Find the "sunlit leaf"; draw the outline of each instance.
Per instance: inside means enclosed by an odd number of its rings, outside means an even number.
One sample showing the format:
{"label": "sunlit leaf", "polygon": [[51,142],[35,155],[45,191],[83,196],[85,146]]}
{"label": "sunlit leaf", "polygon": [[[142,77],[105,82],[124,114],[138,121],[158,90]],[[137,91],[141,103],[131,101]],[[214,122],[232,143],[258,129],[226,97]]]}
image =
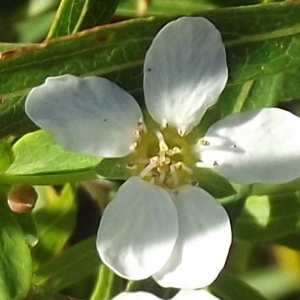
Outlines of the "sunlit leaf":
{"label": "sunlit leaf", "polygon": [[278,194],[280,195],[264,196],[250,196],[246,201],[243,211],[235,223],[234,232],[236,238],[252,241],[272,241],[296,233],[300,231],[300,201],[297,194]]}

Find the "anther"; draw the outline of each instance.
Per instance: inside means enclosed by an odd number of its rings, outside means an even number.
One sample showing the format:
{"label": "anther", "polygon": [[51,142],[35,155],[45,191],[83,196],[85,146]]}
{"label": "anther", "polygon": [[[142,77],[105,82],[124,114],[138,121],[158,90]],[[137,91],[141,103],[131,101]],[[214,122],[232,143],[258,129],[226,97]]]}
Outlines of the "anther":
{"label": "anther", "polygon": [[178,147],[173,147],[173,148],[168,150],[166,154],[170,156],[174,156],[173,155],[181,153],[181,149]]}
{"label": "anther", "polygon": [[134,142],[130,144],[129,149],[131,151],[133,151],[137,148],[138,144],[137,142]]}
{"label": "anther", "polygon": [[127,162],[126,168],[130,170],[134,170],[138,168],[136,164],[133,162],[129,162],[128,164]]}
{"label": "anther", "polygon": [[185,135],[186,131],[185,129],[178,129],[178,134],[182,137]]}
{"label": "anther", "polygon": [[199,182],[195,180],[192,180],[190,183],[191,185],[195,187],[199,186]]}
{"label": "anther", "polygon": [[193,174],[193,170],[185,165],[183,162],[177,162],[175,165],[175,167],[179,170],[183,170],[187,173],[191,175]]}
{"label": "anther", "polygon": [[150,158],[150,163],[140,172],[139,176],[142,178],[143,178],[154,169],[157,165],[157,157],[154,157]]}
{"label": "anther", "polygon": [[162,120],[162,126],[161,124],[162,129],[166,129],[168,126],[167,120],[165,119]]}
{"label": "anther", "polygon": [[136,140],[140,140],[141,137],[140,132],[139,130],[135,130],[133,133],[133,135]]}
{"label": "anther", "polygon": [[209,146],[210,144],[210,142],[206,140],[202,139],[200,139],[199,141],[199,145],[200,144],[204,146]]}

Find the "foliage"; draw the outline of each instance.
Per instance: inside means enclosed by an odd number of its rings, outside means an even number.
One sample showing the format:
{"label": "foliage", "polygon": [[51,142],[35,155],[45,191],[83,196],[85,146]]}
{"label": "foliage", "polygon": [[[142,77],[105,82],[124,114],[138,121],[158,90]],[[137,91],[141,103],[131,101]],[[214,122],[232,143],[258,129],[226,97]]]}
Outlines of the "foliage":
{"label": "foliage", "polygon": [[[111,161],[65,151],[54,142],[50,134],[43,131],[31,132],[36,129],[24,113],[24,99],[31,88],[42,83],[46,77],[69,73],[81,76],[93,74],[109,78],[129,91],[143,106],[142,85],[142,69],[144,56],[155,34],[167,22],[182,15],[199,15],[210,19],[221,32],[226,47],[230,76],[228,84],[217,104],[207,112],[198,132],[203,133],[215,121],[231,113],[271,106],[283,106],[297,113],[300,96],[300,1],[283,1],[153,0],[147,10],[137,9],[136,1],[86,0],[47,0],[40,9],[36,0],[24,0],[0,4],[0,116],[0,249],[1,253],[0,270],[0,299],[67,299],[65,295],[85,299],[109,299],[126,288],[130,290],[147,289],[163,297],[171,296],[175,291],[160,288],[150,280],[129,284],[106,269],[101,263],[95,248],[96,226],[87,227],[87,219],[91,218],[98,225],[101,212],[108,200],[107,186],[101,185],[96,195],[85,184],[87,180],[97,179],[100,167],[103,176],[114,181],[115,185],[109,187],[111,192],[126,176],[115,159],[114,166]],[[294,293],[296,298],[300,296],[299,286],[276,280],[270,282],[273,272],[285,278],[286,271],[298,283],[299,273],[292,272],[287,262],[290,258],[278,254],[278,244],[284,245],[296,251],[300,251],[300,211],[299,180],[279,185],[236,186],[208,171],[197,176],[206,178],[201,186],[218,198],[228,211],[234,225],[234,243],[226,268],[211,288],[216,295],[225,300],[245,299],[254,300],[270,297],[282,299]],[[21,216],[9,210],[6,201],[8,191],[13,184],[22,182],[38,186],[39,199],[34,211]],[[274,296],[264,285],[276,283],[278,293]],[[300,260],[298,252],[293,252],[298,264]],[[12,24],[11,29],[6,32],[6,24]],[[33,20],[42,26],[32,25]],[[269,261],[263,261],[266,254]]]}

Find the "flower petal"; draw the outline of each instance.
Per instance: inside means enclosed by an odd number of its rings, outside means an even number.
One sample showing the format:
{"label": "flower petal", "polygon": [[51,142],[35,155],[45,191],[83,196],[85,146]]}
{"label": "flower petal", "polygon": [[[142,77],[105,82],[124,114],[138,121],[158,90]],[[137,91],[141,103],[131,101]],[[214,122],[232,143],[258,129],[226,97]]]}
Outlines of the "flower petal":
{"label": "flower petal", "polygon": [[167,261],[173,249],[178,233],[178,225],[177,212],[169,194],[161,188],[144,181],[137,177],[131,177],[121,186],[116,196],[107,207],[104,212],[98,232],[97,243],[97,248],[101,258],[113,271],[122,277],[134,280],[140,280],[148,277],[161,268]]}
{"label": "flower petal", "polygon": [[218,300],[220,299],[216,297],[207,291],[205,290],[180,290],[179,293],[175,294],[177,295],[171,299],[173,300]]}
{"label": "flower petal", "polygon": [[142,117],[142,113],[140,108],[134,98],[115,84],[106,79],[93,76],[82,78],[71,75],[62,75],[64,76],[51,77],[47,78],[44,84],[32,89],[27,98],[25,105],[25,109],[27,114],[35,124],[44,129],[53,133],[57,142],[64,148],[72,151],[85,153],[91,155],[107,157],[115,157],[124,156],[130,153],[130,146],[134,141],[134,137],[133,133],[137,128],[137,123]]}
{"label": "flower petal", "polygon": [[145,292],[125,292],[123,293],[122,293],[113,298],[112,300],[159,300],[162,298],[159,298],[152,294]]}
{"label": "flower petal", "polygon": [[166,265],[158,272],[153,277],[159,284],[165,287],[172,287],[188,289],[195,289],[204,287],[210,284],[216,278],[223,267],[226,260],[231,242],[231,228],[228,216],[224,209],[213,197],[203,190],[199,188],[186,185],[178,189],[177,193],[174,194],[173,199],[177,208],[179,219],[179,234],[172,254]]}
{"label": "flower petal", "polygon": [[146,105],[152,117],[160,124],[167,122],[171,125],[177,127],[180,133],[186,133],[199,123],[201,118],[209,107],[215,104],[226,83],[228,74],[226,62],[226,56],[220,33],[209,21],[204,18],[198,17],[183,17],[169,23],[158,33],[146,55],[144,67],[144,85]]}
{"label": "flower petal", "polygon": [[300,176],[300,118],[286,111],[276,108],[266,108],[262,109],[239,113],[231,115],[217,122],[209,128],[204,138],[206,142],[199,146],[201,160],[204,165],[215,165],[215,171],[231,180],[242,183],[253,183],[257,182],[276,183],[289,181]]}

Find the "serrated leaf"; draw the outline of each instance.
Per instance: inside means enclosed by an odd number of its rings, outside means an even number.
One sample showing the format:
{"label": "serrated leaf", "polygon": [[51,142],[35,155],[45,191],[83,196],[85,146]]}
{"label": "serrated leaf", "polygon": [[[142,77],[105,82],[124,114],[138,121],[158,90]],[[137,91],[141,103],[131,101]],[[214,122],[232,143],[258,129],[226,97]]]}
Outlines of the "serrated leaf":
{"label": "serrated leaf", "polygon": [[[35,46],[31,49],[22,49],[15,52],[3,53],[0,63],[0,94],[7,103],[11,102],[11,97],[21,97],[29,88],[41,84],[47,76],[69,73],[80,75],[94,74],[109,77],[130,92],[137,94],[142,90],[142,66],[145,53],[158,29],[172,18],[163,16],[144,19],[136,19],[97,28],[75,35],[59,39],[50,40],[43,44]],[[214,10],[201,12],[201,16],[206,16],[221,30],[227,49],[227,54],[230,72],[229,85],[242,84],[246,82],[299,67],[300,63],[300,23],[299,19],[300,3],[283,3]],[[24,118],[23,104],[21,100],[14,100],[14,109],[9,111],[6,106],[0,107],[0,136],[27,132],[31,123],[27,119],[20,125],[17,121]],[[16,121],[8,122],[9,118]],[[260,105],[265,103],[261,100]]]}
{"label": "serrated leaf", "polygon": [[75,33],[81,30],[93,27],[97,25],[104,24],[110,20],[118,4],[119,0],[62,0],[56,14],[55,18],[48,35],[47,38],[50,38],[67,35]]}
{"label": "serrated leaf", "polygon": [[300,201],[297,194],[279,194],[281,195],[263,196],[250,196],[246,201],[244,209],[240,215],[236,220],[234,228],[234,234],[236,238],[254,242],[255,241],[273,241],[298,232],[300,231]]}
{"label": "serrated leaf", "polygon": [[39,193],[39,197],[38,201],[43,203],[37,204],[37,208],[33,212],[33,216],[36,223],[39,242],[37,246],[33,250],[34,258],[38,261],[45,261],[51,258],[60,251],[61,251],[70,237],[75,227],[76,215],[77,210],[74,199],[74,192],[71,186],[68,183],[63,189],[60,194],[57,194],[53,188],[49,186],[47,187],[39,187],[38,191]]}
{"label": "serrated leaf", "polygon": [[51,293],[57,292],[67,287],[76,283],[92,273],[96,273],[101,263],[99,256],[96,249],[96,237],[91,237],[73,246],[55,258],[40,265],[36,272],[35,283],[37,286],[42,287],[44,291]]}
{"label": "serrated leaf", "polygon": [[32,266],[30,252],[20,227],[6,203],[6,198],[2,195],[0,195],[0,238],[0,251],[1,255],[0,264],[0,298],[10,300],[23,300],[29,291],[31,282],[32,270]]}
{"label": "serrated leaf", "polygon": [[210,287],[211,291],[222,300],[235,300],[239,299],[248,300],[267,300],[260,293],[241,280],[237,277],[225,270],[223,270],[218,277]]}

